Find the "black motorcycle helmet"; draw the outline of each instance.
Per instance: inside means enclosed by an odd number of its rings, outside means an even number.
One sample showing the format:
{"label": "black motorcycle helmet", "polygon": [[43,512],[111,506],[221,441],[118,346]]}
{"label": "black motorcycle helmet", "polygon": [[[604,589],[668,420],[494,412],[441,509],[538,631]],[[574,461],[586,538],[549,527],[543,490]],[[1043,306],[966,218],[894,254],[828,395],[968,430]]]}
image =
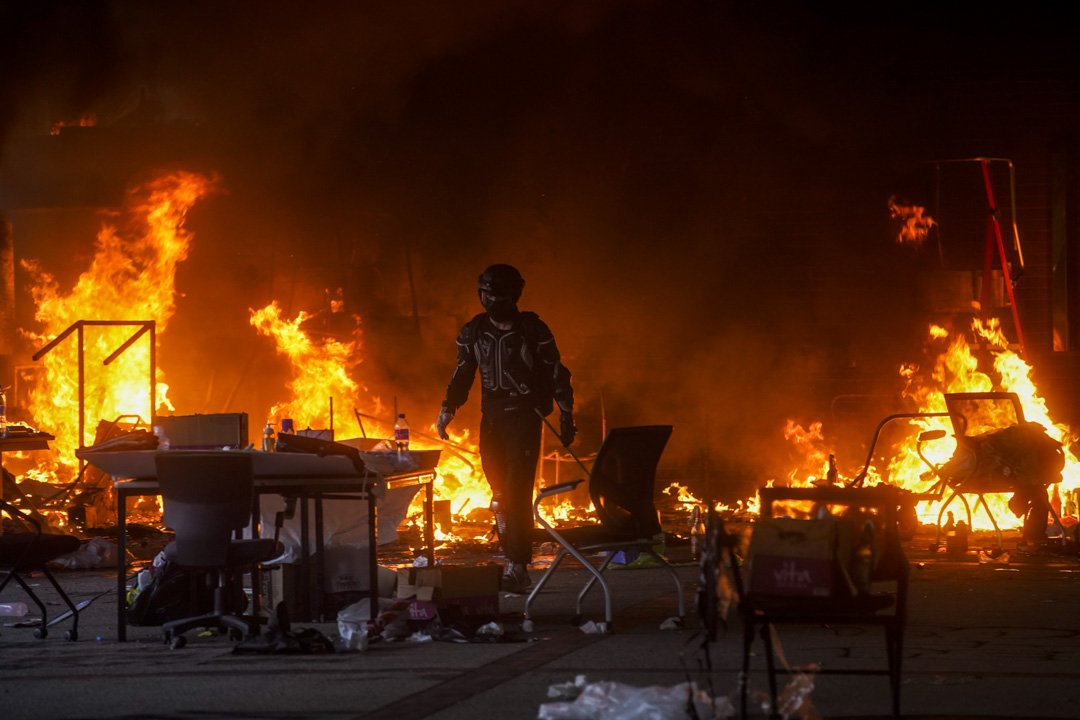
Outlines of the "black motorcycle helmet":
{"label": "black motorcycle helmet", "polygon": [[520,298],[525,282],[517,269],[510,265],[504,264],[496,264],[489,267],[480,275],[478,281],[479,285],[478,292],[483,302],[483,293],[493,296],[513,298],[514,303]]}
{"label": "black motorcycle helmet", "polygon": [[504,264],[498,264],[488,267],[479,277],[478,295],[482,305],[495,322],[511,322],[518,312],[516,304],[524,286],[524,281],[517,269],[512,266]]}

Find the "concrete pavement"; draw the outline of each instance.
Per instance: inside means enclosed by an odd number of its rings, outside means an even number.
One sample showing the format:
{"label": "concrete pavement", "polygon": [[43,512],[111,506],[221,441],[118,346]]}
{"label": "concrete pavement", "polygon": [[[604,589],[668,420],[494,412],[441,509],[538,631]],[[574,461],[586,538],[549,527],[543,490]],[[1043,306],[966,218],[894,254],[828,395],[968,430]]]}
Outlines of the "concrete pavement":
{"label": "concrete pavement", "polygon": [[[395,642],[374,644],[365,652],[312,655],[233,655],[233,644],[222,637],[192,638],[185,649],[173,650],[162,643],[158,628],[129,628],[129,643],[116,643],[114,577],[103,570],[60,573],[60,580],[76,602],[104,593],[82,613],[78,642],[65,642],[61,622],[45,640],[35,640],[30,629],[4,628],[0,633],[0,716],[3,720],[125,718],[393,719],[535,718],[550,686],[584,675],[589,682],[611,680],[633,685],[671,687],[690,678],[716,695],[735,696],[741,634],[737,621],[709,650],[712,670],[708,673],[692,599],[698,570],[681,566],[690,612],[683,630],[660,630],[660,624],[674,612],[673,586],[663,572],[644,570],[610,573],[616,593],[616,634],[587,635],[569,624],[574,598],[585,577],[581,568],[562,571],[551,592],[541,595],[534,632],[510,643]],[[903,715],[910,718],[1072,718],[1080,716],[1080,566],[1075,557],[1013,554],[1008,565],[980,565],[975,554],[957,557],[929,553],[926,536],[907,544],[913,568],[904,664]],[[831,628],[782,629],[782,647],[791,665],[864,668],[884,666],[884,645],[879,629]],[[885,718],[890,712],[886,677],[817,675],[809,698],[821,718]],[[511,615],[523,611],[524,597],[501,596],[500,611]],[[590,618],[600,619],[600,595],[593,594],[586,606]],[[298,624],[331,635],[335,624]],[[8,588],[0,601],[20,600],[21,590]],[[753,688],[764,688],[764,673],[753,672]],[[1005,547],[1016,548],[1016,538],[1008,535]],[[684,549],[671,548],[674,561]]]}

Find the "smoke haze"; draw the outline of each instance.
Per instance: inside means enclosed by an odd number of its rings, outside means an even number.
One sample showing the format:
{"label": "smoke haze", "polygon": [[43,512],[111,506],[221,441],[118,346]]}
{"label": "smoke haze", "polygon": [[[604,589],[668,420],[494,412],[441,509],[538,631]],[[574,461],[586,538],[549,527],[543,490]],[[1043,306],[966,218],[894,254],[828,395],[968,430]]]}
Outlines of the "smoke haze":
{"label": "smoke haze", "polygon": [[[799,3],[655,2],[324,2],[59,2],[3,3],[0,96],[0,203],[13,225],[17,257],[40,258],[61,278],[72,278],[86,262],[99,215],[68,210],[43,218],[35,209],[118,206],[122,189],[165,166],[218,174],[220,190],[188,215],[195,246],[177,275],[178,311],[162,341],[161,361],[178,412],[248,412],[256,428],[288,378],[286,366],[248,324],[248,312],[277,300],[287,315],[314,312],[313,330],[342,335],[359,315],[365,339],[361,383],[386,404],[394,397],[421,428],[433,421],[454,361],[454,336],[477,311],[475,276],[494,261],[515,264],[527,280],[521,306],[539,313],[554,330],[577,391],[583,453],[598,446],[602,425],[675,424],[665,472],[716,498],[744,497],[748,487],[785,472],[784,421],[831,420],[838,396],[888,397],[901,387],[895,368],[918,354],[926,322],[911,306],[918,256],[893,244],[886,202],[897,191],[924,198],[919,161],[997,151],[966,139],[933,77],[937,67],[957,75],[979,66],[975,50],[988,39],[1003,42],[1033,67],[1053,68],[1071,57],[1035,25],[913,11],[903,18],[814,14]],[[850,426],[841,471],[854,475],[880,406]],[[61,132],[51,162],[42,161],[49,129],[92,112],[97,132]],[[346,312],[339,318],[328,313],[328,298],[341,287]],[[477,427],[478,403],[474,397],[456,424]],[[1012,136],[1002,127],[999,148],[1008,153]],[[20,294],[20,323],[33,313]]]}

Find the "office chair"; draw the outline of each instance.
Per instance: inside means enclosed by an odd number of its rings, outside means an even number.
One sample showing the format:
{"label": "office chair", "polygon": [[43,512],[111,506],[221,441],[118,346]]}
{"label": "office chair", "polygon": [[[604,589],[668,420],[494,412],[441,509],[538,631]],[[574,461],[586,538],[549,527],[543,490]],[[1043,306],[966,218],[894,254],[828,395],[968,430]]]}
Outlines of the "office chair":
{"label": "office chair", "polygon": [[81,541],[75,536],[43,533],[39,520],[0,499],[0,509],[14,519],[34,528],[34,532],[4,532],[0,537],[0,570],[7,572],[0,584],[0,594],[12,579],[27,593],[40,611],[41,623],[34,631],[35,637],[42,639],[48,635],[48,621],[46,605],[23,579],[23,574],[39,571],[52,585],[69,609],[73,618],[72,627],[65,632],[64,638],[73,642],[78,636],[78,610],[48,568],[47,564],[58,557],[74,552],[80,547]]}
{"label": "office chair", "polygon": [[254,499],[253,459],[248,452],[194,452],[180,451],[157,453],[156,460],[157,476],[163,501],[163,523],[175,532],[175,541],[164,549],[165,557],[183,567],[208,571],[215,584],[213,611],[203,615],[170,621],[163,625],[165,642],[177,649],[185,644],[183,633],[194,628],[215,628],[235,639],[255,637],[259,631],[259,618],[242,616],[243,589],[240,580],[244,569],[280,554],[277,539],[234,539],[234,532],[252,524]]}
{"label": "office chair", "polygon": [[[576,599],[576,620],[581,618],[583,600],[594,584],[599,583],[604,593],[606,630],[612,630],[612,592],[603,574],[618,551],[635,551],[647,554],[669,573],[676,586],[679,618],[685,617],[685,605],[681,583],[676,572],[654,548],[662,539],[662,530],[654,500],[656,467],[672,431],[672,426],[641,426],[618,428],[610,431],[599,449],[588,480],[596,521],[572,527],[552,527],[539,512],[540,503],[547,498],[575,489],[585,478],[559,483],[543,488],[534,501],[534,515],[541,528],[533,535],[536,541],[554,540],[559,546],[555,560],[533,589],[526,602],[526,620],[531,620],[531,605],[566,557],[571,556],[590,572],[591,577]],[[585,553],[606,553],[598,568],[586,558]]]}

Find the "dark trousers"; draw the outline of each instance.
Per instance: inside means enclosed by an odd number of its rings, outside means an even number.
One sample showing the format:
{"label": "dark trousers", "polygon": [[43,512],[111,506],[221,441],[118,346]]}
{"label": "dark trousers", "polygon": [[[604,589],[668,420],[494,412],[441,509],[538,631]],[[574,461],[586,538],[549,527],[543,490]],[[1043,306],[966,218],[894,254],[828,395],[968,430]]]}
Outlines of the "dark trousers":
{"label": "dark trousers", "polygon": [[505,514],[506,530],[500,533],[500,541],[507,559],[516,563],[529,563],[532,557],[531,531],[534,526],[532,514],[533,490],[541,443],[542,419],[533,409],[517,409],[509,412],[487,412],[482,417],[479,442],[482,465],[499,512]]}

